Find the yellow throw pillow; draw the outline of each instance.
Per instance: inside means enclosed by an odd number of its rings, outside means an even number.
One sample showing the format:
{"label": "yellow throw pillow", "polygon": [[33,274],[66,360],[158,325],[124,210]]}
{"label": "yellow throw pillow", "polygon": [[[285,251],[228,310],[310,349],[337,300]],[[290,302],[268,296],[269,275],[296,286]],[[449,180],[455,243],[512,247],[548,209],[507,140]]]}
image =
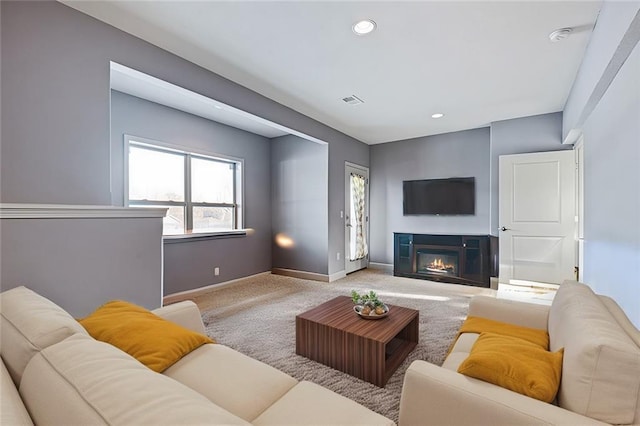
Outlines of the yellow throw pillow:
{"label": "yellow throw pillow", "polygon": [[549,403],[554,400],[558,390],[561,378],[563,349],[556,352],[550,352],[533,343],[519,338],[491,333],[482,333],[474,344],[468,357],[458,368],[458,372]]}
{"label": "yellow throw pillow", "polygon": [[464,321],[458,333],[478,333],[487,332],[520,338],[536,344],[546,350],[549,350],[549,336],[546,330],[531,328],[498,321],[481,317],[470,316]]}
{"label": "yellow throw pillow", "polygon": [[89,316],[79,321],[82,325],[93,338],[111,344],[132,356],[149,368],[157,372],[162,372],[193,350],[207,343],[216,343],[211,339],[204,335],[189,330],[173,322],[166,320],[139,306],[125,301],[111,301],[101,306]]}

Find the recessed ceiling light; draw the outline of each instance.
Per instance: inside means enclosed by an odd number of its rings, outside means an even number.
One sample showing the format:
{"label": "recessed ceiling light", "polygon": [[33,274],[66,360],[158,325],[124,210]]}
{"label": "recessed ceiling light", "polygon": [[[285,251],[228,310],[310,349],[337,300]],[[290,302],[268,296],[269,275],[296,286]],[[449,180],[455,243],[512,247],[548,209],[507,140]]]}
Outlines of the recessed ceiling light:
{"label": "recessed ceiling light", "polygon": [[435,113],[430,116],[434,119],[438,119],[444,117],[444,114],[442,113]]}
{"label": "recessed ceiling light", "polygon": [[370,33],[375,30],[377,25],[376,24],[373,20],[362,20],[357,22],[352,26],[352,28],[353,32],[358,35],[364,35]]}
{"label": "recessed ceiling light", "polygon": [[569,37],[573,30],[573,28],[563,28],[556,30],[549,34],[549,38],[552,42],[556,42],[565,39]]}

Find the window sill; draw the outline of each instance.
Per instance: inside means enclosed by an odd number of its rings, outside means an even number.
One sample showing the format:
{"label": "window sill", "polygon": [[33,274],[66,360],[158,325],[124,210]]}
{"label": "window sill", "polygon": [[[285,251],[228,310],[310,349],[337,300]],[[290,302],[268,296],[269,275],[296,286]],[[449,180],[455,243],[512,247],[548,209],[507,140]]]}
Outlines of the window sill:
{"label": "window sill", "polygon": [[222,239],[244,237],[248,234],[246,229],[240,229],[238,230],[233,230],[213,232],[171,235],[167,235],[163,236],[163,242],[166,244],[180,243],[198,241],[217,239]]}

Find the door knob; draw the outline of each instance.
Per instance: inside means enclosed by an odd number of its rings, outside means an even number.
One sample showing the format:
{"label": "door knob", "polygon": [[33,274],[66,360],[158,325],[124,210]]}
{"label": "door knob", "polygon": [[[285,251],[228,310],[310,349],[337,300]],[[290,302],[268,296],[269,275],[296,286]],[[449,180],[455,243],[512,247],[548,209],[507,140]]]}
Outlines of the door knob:
{"label": "door knob", "polygon": [[505,231],[509,230],[509,229],[503,226],[503,227],[500,228],[500,230],[504,232]]}

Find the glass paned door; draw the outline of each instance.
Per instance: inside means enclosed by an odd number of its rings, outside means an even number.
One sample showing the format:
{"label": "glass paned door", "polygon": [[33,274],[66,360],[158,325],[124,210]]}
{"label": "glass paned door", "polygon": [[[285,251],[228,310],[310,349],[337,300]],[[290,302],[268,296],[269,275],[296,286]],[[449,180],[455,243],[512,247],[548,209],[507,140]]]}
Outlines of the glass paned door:
{"label": "glass paned door", "polygon": [[346,210],[345,217],[345,272],[349,273],[364,268],[368,266],[368,222],[368,169],[360,166],[350,164],[346,164],[345,171],[345,206]]}
{"label": "glass paned door", "polygon": [[350,173],[350,216],[351,220],[350,233],[350,241],[349,260],[354,261],[364,258],[368,254],[368,250],[365,230],[366,226],[365,219],[365,195],[366,177],[355,173]]}

